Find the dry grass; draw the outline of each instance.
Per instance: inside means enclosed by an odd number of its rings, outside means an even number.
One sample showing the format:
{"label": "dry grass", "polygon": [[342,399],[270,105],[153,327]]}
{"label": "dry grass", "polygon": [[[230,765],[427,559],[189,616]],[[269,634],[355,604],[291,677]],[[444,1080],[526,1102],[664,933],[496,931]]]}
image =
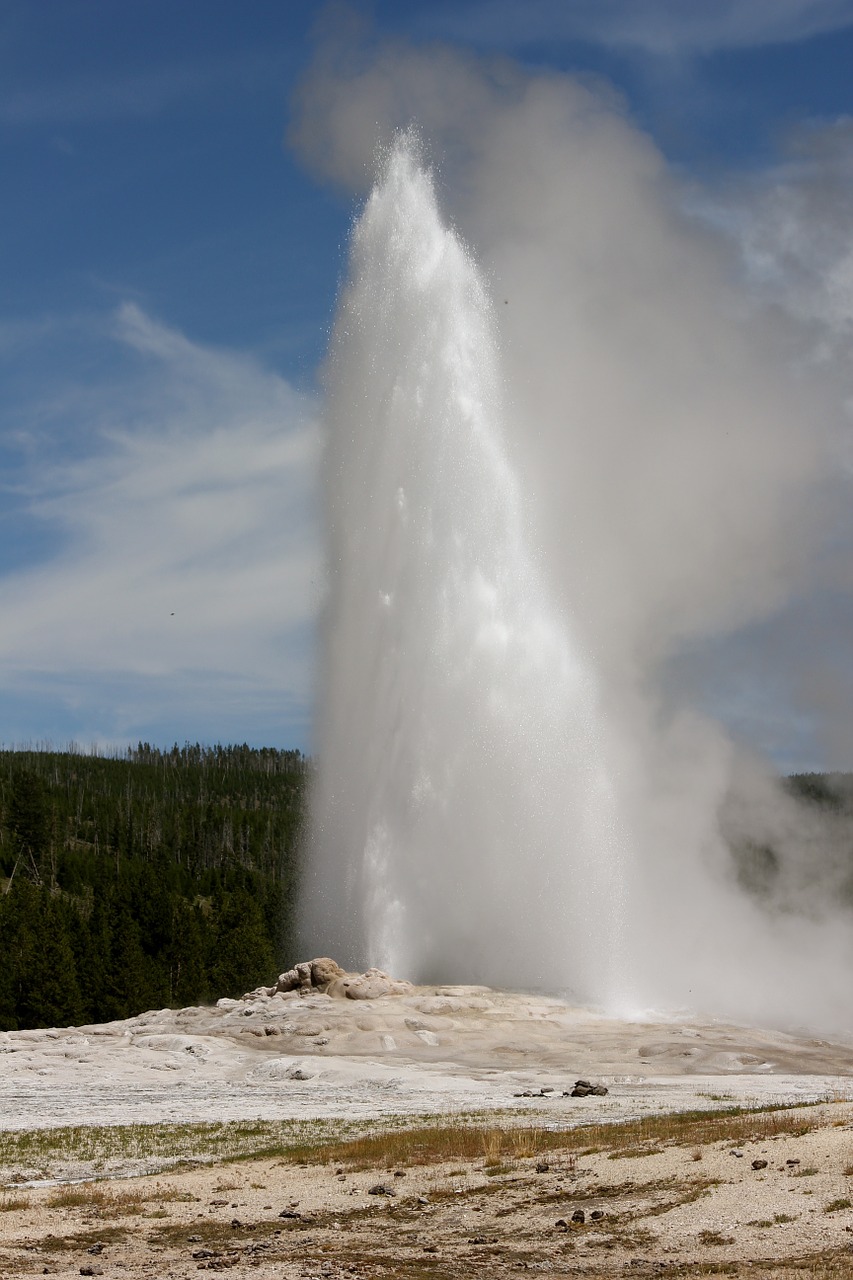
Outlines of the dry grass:
{"label": "dry grass", "polygon": [[25,1195],[5,1192],[0,1195],[0,1212],[9,1211],[21,1211],[30,1208],[30,1198]]}
{"label": "dry grass", "polygon": [[[82,1208],[101,1215],[127,1216],[141,1213],[143,1206],[151,1196],[147,1196],[140,1190],[114,1189],[95,1183],[82,1183],[58,1187],[48,1198],[47,1203],[52,1208]],[[152,1197],[159,1199],[159,1194]]]}
{"label": "dry grass", "polygon": [[52,1161],[78,1162],[99,1170],[111,1162],[158,1158],[177,1166],[185,1162],[280,1158],[290,1163],[336,1163],[353,1168],[475,1160],[486,1151],[487,1159],[502,1164],[554,1151],[649,1154],[652,1148],[689,1143],[695,1150],[714,1142],[740,1143],[808,1132],[819,1122],[802,1103],[798,1107],[732,1108],[654,1116],[626,1123],[584,1125],[573,1129],[555,1130],[511,1122],[496,1124],[493,1114],[485,1124],[483,1114],[463,1114],[447,1118],[399,1117],[392,1121],[356,1125],[338,1121],[241,1121],[179,1125],[71,1126],[57,1129],[0,1132],[0,1168],[38,1170],[43,1177]]}
{"label": "dry grass", "polygon": [[499,1129],[489,1129],[482,1133],[482,1144],[486,1169],[497,1167],[501,1162],[501,1153],[503,1145],[503,1135]]}
{"label": "dry grass", "polygon": [[305,1154],[313,1163],[334,1163],[350,1170],[472,1160],[485,1153],[487,1165],[507,1164],[525,1154],[545,1155],[549,1150],[587,1154],[605,1151],[616,1157],[650,1155],[670,1145],[690,1145],[695,1151],[708,1144],[759,1142],[778,1136],[800,1136],[820,1125],[820,1117],[806,1109],[781,1106],[756,1109],[730,1108],[724,1111],[679,1113],[654,1116],[624,1123],[583,1125],[572,1129],[546,1130],[538,1126],[511,1125],[486,1127],[460,1119],[370,1134],[333,1144],[319,1144]]}

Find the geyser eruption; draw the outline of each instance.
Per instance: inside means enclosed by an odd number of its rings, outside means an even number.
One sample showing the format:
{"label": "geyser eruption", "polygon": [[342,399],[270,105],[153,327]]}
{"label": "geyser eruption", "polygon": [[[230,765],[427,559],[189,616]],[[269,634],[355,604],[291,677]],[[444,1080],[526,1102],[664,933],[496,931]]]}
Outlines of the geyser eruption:
{"label": "geyser eruption", "polygon": [[[853,954],[849,839],[781,789],[772,768],[737,744],[716,717],[726,701],[729,723],[767,696],[773,731],[789,736],[789,716],[774,680],[803,684],[812,656],[789,672],[768,662],[769,686],[742,671],[740,638],[790,624],[811,584],[832,565],[833,508],[845,378],[826,353],[812,359],[813,333],[762,302],[721,237],[685,211],[685,187],[611,97],[569,78],[476,61],[450,49],[410,49],[398,42],[355,57],[321,54],[301,93],[294,139],[312,166],[359,190],[376,141],[416,118],[442,157],[446,200],[494,282],[496,309],[460,239],[440,220],[432,187],[409,137],[393,145],[354,234],[349,279],[341,299],[328,371],[325,495],[329,580],[315,745],[318,764],[300,912],[305,953],[329,952],[356,969],[378,963],[405,977],[568,991],[614,1010],[679,1009],[833,1031],[851,1027]],[[702,696],[702,660],[711,658],[731,677],[713,697]]]}
{"label": "geyser eruption", "polygon": [[505,448],[500,363],[490,302],[472,256],[439,215],[433,184],[410,134],[396,140],[353,234],[349,280],[340,302],[328,372],[326,490],[330,575],[318,733],[319,772],[313,800],[309,881],[303,904],[303,927],[314,940],[325,938],[349,965],[379,964],[415,980],[450,980],[571,990],[582,998],[611,1004],[625,996],[622,950],[628,851],[613,787],[592,663],[550,598],[539,566],[531,521]]}

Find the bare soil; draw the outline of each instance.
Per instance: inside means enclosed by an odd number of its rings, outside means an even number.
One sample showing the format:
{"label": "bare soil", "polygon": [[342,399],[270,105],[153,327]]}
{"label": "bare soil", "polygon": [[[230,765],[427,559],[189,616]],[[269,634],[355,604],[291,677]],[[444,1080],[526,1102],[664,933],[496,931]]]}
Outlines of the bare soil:
{"label": "bare soil", "polygon": [[454,1278],[487,1270],[495,1280],[528,1271],[540,1276],[853,1275],[853,1107],[841,1102],[783,1112],[783,1132],[767,1134],[766,1116],[756,1115],[754,1137],[743,1141],[744,1120],[732,1121],[738,1140],[695,1141],[701,1129],[680,1125],[675,1141],[665,1131],[638,1148],[632,1135],[620,1148],[617,1125],[608,1150],[584,1151],[526,1123],[518,1130],[517,1151],[490,1152],[490,1131],[482,1136],[483,1153],[471,1159],[388,1165],[377,1150],[368,1168],[361,1152],[326,1163],[250,1159],[127,1179],[27,1188],[7,1183],[0,1213],[0,1274],[9,1278],[29,1275],[184,1278],[202,1271],[305,1280],[314,1277]]}

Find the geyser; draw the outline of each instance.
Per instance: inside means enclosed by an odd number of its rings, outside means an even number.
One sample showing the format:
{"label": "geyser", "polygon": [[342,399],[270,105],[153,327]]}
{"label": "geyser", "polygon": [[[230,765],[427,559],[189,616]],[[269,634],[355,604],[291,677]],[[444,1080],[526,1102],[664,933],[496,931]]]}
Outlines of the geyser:
{"label": "geyser", "polygon": [[353,234],[349,279],[340,302],[328,372],[326,492],[330,575],[318,733],[319,773],[313,798],[310,866],[302,915],[306,936],[329,939],[348,965],[376,964],[416,980],[450,980],[571,990],[584,999],[614,1002],[626,991],[622,944],[629,851],[611,778],[592,663],[546,591],[525,502],[505,448],[500,363],[490,302],[471,254],[439,215],[432,181],[409,134],[394,144]]}
{"label": "geyser", "polygon": [[[466,59],[393,49],[373,67],[337,78],[322,65],[307,91],[303,145],[338,177],[351,178],[355,148],[409,95],[447,161],[447,193],[498,289],[495,310],[473,258],[439,214],[432,182],[409,135],[397,137],[356,227],[328,365],[324,491],[329,580],[318,691],[315,782],[300,914],[305,953],[333,953],[350,969],[377,965],[403,977],[565,991],[614,1011],[687,1009],[791,1026],[847,1030],[853,1013],[853,927],[840,887],[849,862],[832,850],[824,857],[819,815],[802,812],[761,762],[737,746],[687,686],[670,679],[680,654],[727,637],[794,598],[819,547],[813,512],[825,506],[836,383],[789,356],[803,336],[740,287],[729,250],[678,208],[679,193],[660,156],[609,103],[565,77],[494,79]],[[772,892],[745,889],[737,854],[771,846],[781,872]]]}

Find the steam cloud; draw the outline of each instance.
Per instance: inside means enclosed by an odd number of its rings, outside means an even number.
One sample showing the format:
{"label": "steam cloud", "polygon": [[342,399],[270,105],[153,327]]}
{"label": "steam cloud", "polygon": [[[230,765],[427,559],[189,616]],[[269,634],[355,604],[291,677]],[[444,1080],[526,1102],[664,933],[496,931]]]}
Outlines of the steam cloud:
{"label": "steam cloud", "polygon": [[[359,193],[369,189],[384,153],[384,180],[359,223],[330,365],[327,477],[332,574],[318,740],[320,762],[303,924],[313,943],[347,941],[349,963],[403,963],[406,976],[556,986],[622,1010],[677,1006],[756,1019],[838,1026],[850,1021],[853,929],[808,875],[805,860],[821,833],[774,782],[769,769],[739,748],[669,677],[685,650],[773,616],[809,580],[832,512],[831,467],[841,425],[839,386],[831,365],[816,366],[799,322],[742,289],[731,247],[684,209],[684,195],[652,143],[635,128],[611,93],[556,75],[527,75],[507,62],[479,63],[446,48],[422,52],[397,44],[370,51],[327,46],[302,88],[292,141],[319,173]],[[365,848],[366,833],[412,801],[388,782],[389,760],[410,753],[403,774],[413,785],[437,749],[412,732],[414,687],[398,688],[399,720],[371,738],[377,667],[416,646],[417,618],[434,588],[410,591],[411,631],[390,633],[381,625],[352,634],[352,575],[377,596],[404,589],[408,547],[389,553],[394,519],[373,509],[395,500],[395,475],[372,432],[387,397],[418,398],[405,362],[430,360],[418,337],[406,345],[413,298],[403,296],[391,336],[375,332],[394,284],[381,244],[408,244],[408,255],[465,252],[439,221],[419,222],[432,196],[423,188],[414,210],[404,203],[425,177],[408,143],[388,161],[396,130],[415,124],[439,168],[439,205],[476,251],[494,307],[476,301],[478,272],[436,285],[439,306],[451,286],[468,294],[464,331],[489,366],[474,377],[475,402],[494,427],[509,488],[499,502],[481,457],[465,457],[457,502],[491,507],[494,528],[479,513],[473,533],[457,505],[435,524],[445,568],[454,536],[489,548],[479,567],[490,582],[510,559],[509,612],[522,632],[542,605],[583,670],[571,698],[538,669],[516,692],[521,719],[476,734],[478,700],[490,698],[482,676],[434,713],[432,736],[443,731],[449,786],[415,843],[400,848],[393,821],[383,850]],[[771,838],[787,869],[772,911],[738,888],[731,846]],[[450,476],[441,439],[418,459],[416,485],[439,486]],[[440,340],[459,342],[457,298]],[[431,383],[427,407],[447,410]],[[408,410],[397,410],[403,451]],[[459,611],[472,584],[457,582]],[[345,563],[362,552],[374,565]],[[384,582],[396,553],[398,577]],[[399,367],[386,366],[396,342]]]}

